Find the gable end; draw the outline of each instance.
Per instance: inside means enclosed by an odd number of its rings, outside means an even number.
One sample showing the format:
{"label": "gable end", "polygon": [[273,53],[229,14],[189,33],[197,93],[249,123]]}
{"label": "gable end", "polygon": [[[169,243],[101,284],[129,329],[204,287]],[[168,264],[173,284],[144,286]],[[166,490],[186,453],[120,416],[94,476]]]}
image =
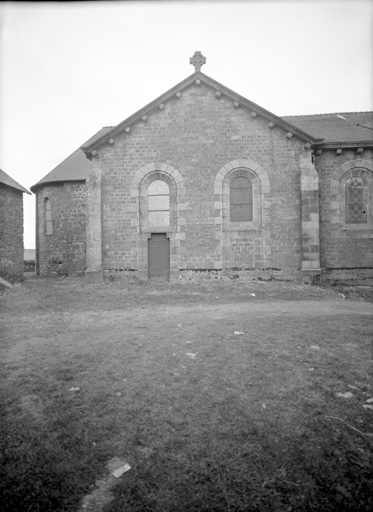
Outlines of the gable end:
{"label": "gable end", "polygon": [[314,137],[242,96],[223,85],[201,72],[197,71],[178,84],[126,119],[111,130],[91,142],[84,144],[81,148],[89,159],[96,155],[99,147],[106,143],[113,144],[115,137],[123,132],[129,136],[132,126],[140,121],[147,122],[148,117],[156,110],[163,111],[165,103],[173,98],[180,99],[182,98],[183,91],[192,85],[200,86],[202,84],[215,91],[215,97],[218,99],[225,97],[232,101],[232,108],[236,109],[242,107],[248,110],[249,114],[253,117],[260,116],[267,120],[269,129],[276,127],[282,129],[285,133],[286,137],[294,136],[306,144],[312,145],[321,143],[324,139]]}

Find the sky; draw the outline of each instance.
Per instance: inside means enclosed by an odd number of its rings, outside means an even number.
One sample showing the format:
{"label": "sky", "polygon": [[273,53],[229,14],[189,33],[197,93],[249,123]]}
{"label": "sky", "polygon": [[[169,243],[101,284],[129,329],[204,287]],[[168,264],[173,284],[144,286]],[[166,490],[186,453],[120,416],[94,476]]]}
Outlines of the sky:
{"label": "sky", "polygon": [[[101,128],[118,124],[194,72],[189,60],[196,50],[201,51],[207,60],[201,71],[278,116],[340,112],[373,111],[373,0],[293,0],[191,1],[162,1],[41,3],[0,2],[0,168],[25,187],[29,189]],[[24,194],[24,243],[26,248],[35,248],[35,196]]]}

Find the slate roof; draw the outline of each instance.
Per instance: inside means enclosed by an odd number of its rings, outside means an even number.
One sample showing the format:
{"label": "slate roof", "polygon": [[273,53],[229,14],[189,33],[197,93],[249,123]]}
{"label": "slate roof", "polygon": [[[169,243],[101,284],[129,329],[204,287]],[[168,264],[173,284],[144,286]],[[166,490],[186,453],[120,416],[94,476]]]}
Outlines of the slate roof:
{"label": "slate roof", "polygon": [[373,112],[354,112],[350,113],[335,113],[311,115],[289,116],[281,117],[285,120],[312,135],[324,138],[323,144],[333,143],[342,142],[340,143],[369,141],[373,142]]}
{"label": "slate roof", "polygon": [[24,193],[30,194],[30,192],[22,186],[1,169],[0,170],[0,183],[4,184],[8,186],[18,190]]}
{"label": "slate roof", "polygon": [[[58,165],[37,183],[31,187],[31,191],[35,193],[40,186],[52,183],[60,182],[85,180],[88,178],[91,168],[91,162],[86,157],[83,151],[79,148]],[[112,127],[103,127],[85,143],[91,143],[104,134],[112,129]]]}

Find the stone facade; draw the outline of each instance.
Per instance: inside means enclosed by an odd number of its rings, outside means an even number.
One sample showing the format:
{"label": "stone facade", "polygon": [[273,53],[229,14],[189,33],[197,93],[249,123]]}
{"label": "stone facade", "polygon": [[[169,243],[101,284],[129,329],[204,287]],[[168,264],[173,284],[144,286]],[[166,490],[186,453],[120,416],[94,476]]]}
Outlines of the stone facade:
{"label": "stone facade", "polygon": [[0,276],[7,281],[11,282],[23,279],[23,256],[24,252],[23,233],[23,192],[15,188],[0,183]]}
{"label": "stone facade", "polygon": [[[301,159],[306,159],[312,167],[310,150],[304,150],[304,143],[295,138],[287,139],[283,130],[268,127],[268,121],[260,117],[253,118],[243,109],[236,109],[228,98],[216,97],[215,92],[202,84],[196,84],[185,90],[180,98],[175,97],[152,115],[132,127],[129,135],[125,132],[116,137],[114,146],[104,145],[92,164],[102,171],[102,270],[119,269],[132,269],[147,273],[147,242],[152,232],[166,231],[171,243],[171,271],[177,272],[182,269],[267,268],[300,269],[302,265],[302,226],[299,212],[301,201]],[[147,184],[155,177],[169,181],[171,190],[171,205],[176,211],[169,227],[149,227],[147,222],[146,201]],[[254,183],[254,221],[245,223],[229,222],[227,205],[230,181],[238,174],[248,175]]]}
{"label": "stone facade", "polygon": [[[372,141],[343,143],[337,147],[323,146],[323,139],[273,115],[206,76],[196,69],[195,73],[116,127],[105,128],[84,145],[80,156],[75,153],[32,188],[37,194],[37,268],[40,273],[63,271],[74,273],[86,272],[87,280],[101,279],[105,273],[112,272],[135,275],[143,279],[151,278],[149,251],[152,238],[164,236],[169,242],[169,277],[173,280],[197,271],[210,272],[214,275],[231,273],[290,279],[305,279],[308,283],[333,269],[364,269],[364,276],[372,274],[372,204],[373,192]],[[240,204],[232,206],[232,188],[235,180],[249,184],[250,214],[239,220],[231,211],[242,211]],[[367,210],[356,225],[346,220],[346,207],[354,216],[361,205],[345,205],[346,187],[352,180],[355,184],[354,194],[363,194]],[[167,205],[167,209],[153,212],[149,197],[152,183],[162,183],[166,192],[153,200]],[[74,182],[73,175],[82,176],[83,166],[86,170],[85,179]],[[46,221],[51,206],[52,221]],[[244,196],[243,190],[238,190],[237,197]],[[199,56],[198,65],[203,64],[203,56]],[[50,223],[54,233],[48,234]],[[339,116],[338,122],[346,118]]]}
{"label": "stone facade", "polygon": [[[86,268],[86,186],[84,182],[67,182],[69,183],[51,184],[37,191],[36,196],[36,273],[44,275],[61,275],[82,273]],[[51,228],[47,228],[47,220],[46,205],[49,201],[50,205],[51,217]]]}

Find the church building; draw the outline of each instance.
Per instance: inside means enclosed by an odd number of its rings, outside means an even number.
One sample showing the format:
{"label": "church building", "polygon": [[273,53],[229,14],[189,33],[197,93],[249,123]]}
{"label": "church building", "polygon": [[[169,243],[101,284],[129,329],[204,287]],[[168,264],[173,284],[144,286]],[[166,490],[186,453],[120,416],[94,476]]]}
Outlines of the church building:
{"label": "church building", "polygon": [[322,279],[352,279],[361,281],[373,279],[373,112],[343,113],[279,117],[209,77],[200,70],[207,60],[199,51],[190,60],[195,72],[116,126],[103,128],[30,189],[36,194],[36,265],[38,274],[61,272],[71,275],[85,275],[87,280],[96,281],[111,273],[136,276],[144,280],[175,280],[202,272],[214,276],[256,277],[316,282]]}

